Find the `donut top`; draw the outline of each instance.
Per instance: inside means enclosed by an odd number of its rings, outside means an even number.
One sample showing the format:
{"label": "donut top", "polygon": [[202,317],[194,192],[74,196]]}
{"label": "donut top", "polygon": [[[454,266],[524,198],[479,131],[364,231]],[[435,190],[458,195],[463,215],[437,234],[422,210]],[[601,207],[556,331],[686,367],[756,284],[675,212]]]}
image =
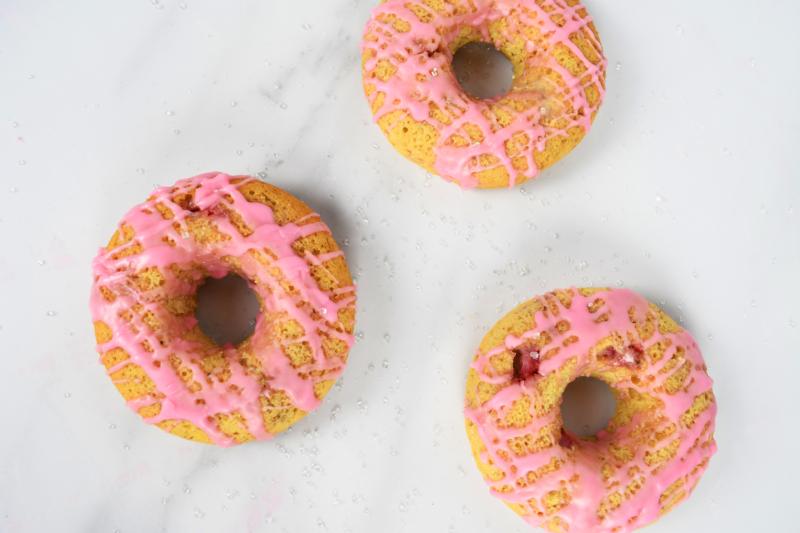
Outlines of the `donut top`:
{"label": "donut top", "polygon": [[[91,294],[91,310],[103,364],[130,406],[151,422],[184,437],[224,445],[264,438],[284,429],[316,406],[341,372],[352,342],[355,294],[344,259],[325,224],[308,207],[284,192],[255,179],[210,173],[178,182],[175,186],[157,189],[146,202],[127,213],[107,248],[101,249],[93,263],[94,283]],[[233,271],[248,281],[262,305],[252,336],[237,346],[217,346],[200,331],[194,314],[196,288],[208,277],[220,278]]]}
{"label": "donut top", "polygon": [[[522,0],[424,1],[388,0],[374,10],[362,43],[364,86],[376,120],[398,151],[424,167],[466,188],[512,186],[532,178],[569,152],[588,131],[605,93],[605,60],[597,31],[586,9],[578,1],[554,0]],[[476,41],[490,42],[514,64],[514,81],[509,95],[483,100],[472,98],[461,89],[452,70],[453,55],[462,45]]]}
{"label": "donut top", "polygon": [[[472,364],[467,383],[467,403],[465,411],[468,432],[478,466],[495,494],[532,524],[557,532],[596,531],[627,532],[652,522],[682,500],[695,486],[717,448],[713,438],[716,409],[711,382],[695,340],[661,310],[629,290],[572,289],[554,292],[525,303],[499,322],[486,336]],[[561,394],[570,382],[580,376],[594,376],[609,383],[617,399],[617,411],[607,428],[592,438],[581,439],[563,431],[560,413]]]}

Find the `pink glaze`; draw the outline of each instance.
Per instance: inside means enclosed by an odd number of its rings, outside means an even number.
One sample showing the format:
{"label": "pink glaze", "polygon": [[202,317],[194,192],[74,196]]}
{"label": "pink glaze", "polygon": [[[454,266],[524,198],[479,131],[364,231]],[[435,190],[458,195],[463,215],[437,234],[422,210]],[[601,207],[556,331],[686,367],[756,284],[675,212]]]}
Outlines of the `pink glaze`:
{"label": "pink glaze", "polygon": [[[629,318],[629,310],[633,308],[635,321],[644,321],[651,308],[646,300],[630,290],[607,290],[585,297],[572,288],[573,300],[569,310],[559,304],[559,315],[541,311],[535,315],[536,327],[519,336],[508,335],[502,344],[477,354],[472,366],[483,382],[504,385],[503,389],[479,408],[465,408],[465,417],[474,423],[486,448],[480,459],[501,469],[504,475],[502,480],[490,484],[493,494],[507,502],[524,504],[534,498],[538,503],[550,491],[567,486],[573,497],[568,505],[554,513],[541,516],[530,514],[523,518],[532,525],[544,527],[547,521],[557,515],[567,525],[569,533],[592,532],[627,532],[651,523],[663,513],[658,498],[676,480],[684,479],[687,496],[699,480],[716,448],[713,438],[716,405],[714,401],[688,428],[679,420],[698,395],[713,389],[697,344],[688,332],[662,334],[658,331],[644,343],[644,349],[666,338],[672,343],[660,360],[655,362],[633,341],[634,347],[608,361],[608,368],[638,364],[638,385],[629,379],[613,385],[616,390],[633,389],[659,400],[659,432],[672,423],[677,426],[676,431],[653,448],[640,445],[634,456],[605,481],[600,473],[603,460],[614,462],[609,453],[609,444],[625,444],[640,419],[638,415],[627,425],[613,432],[601,431],[595,441],[575,438],[561,430],[561,440],[541,451],[521,456],[515,455],[507,445],[509,439],[528,434],[538,435],[539,430],[553,424],[560,428],[561,422],[558,406],[538,419],[531,402],[532,422],[523,428],[501,428],[494,421],[503,418],[513,402],[525,396],[536,398],[538,381],[562,367],[569,358],[578,358],[574,377],[592,374],[590,350],[600,341],[615,333],[627,339],[638,339],[635,326]],[[546,331],[554,340],[544,351],[554,346],[562,346],[557,356],[542,359],[534,378],[521,382],[510,374],[496,375],[492,370],[490,358],[505,351],[527,346]],[[679,347],[685,348],[684,360],[693,364],[683,389],[669,395],[662,386],[673,371],[659,373]],[[601,521],[597,513],[602,500],[616,490],[624,493],[625,487],[636,478],[643,483],[642,487]],[[645,452],[659,449],[680,438],[678,451],[671,460],[657,467],[645,464]],[[565,461],[561,468],[524,487],[515,484],[515,480],[555,460]],[[587,307],[599,297],[607,302],[592,314]],[[571,324],[570,330],[562,334],[557,331],[556,324],[564,319]],[[579,341],[564,347],[560,342],[574,334]],[[593,320],[604,313],[609,313],[609,320],[598,324]],[[500,486],[513,486],[512,492],[498,492]],[[596,371],[599,357],[592,363]]]}
{"label": "pink glaze", "polygon": [[[504,145],[515,133],[524,132],[533,140],[536,151],[542,151],[549,139],[566,135],[567,130],[577,126],[588,132],[605,93],[605,71],[607,62],[602,53],[602,45],[587,27],[593,21],[580,3],[570,6],[563,0],[547,0],[541,5],[534,0],[467,0],[452,2],[462,6],[458,11],[447,5],[448,14],[442,14],[410,0],[389,0],[376,7],[367,25],[362,49],[375,51],[364,65],[365,82],[377,86],[370,99],[382,93],[385,97],[383,105],[373,111],[376,122],[388,113],[398,110],[407,111],[415,121],[428,123],[439,131],[434,169],[440,176],[465,188],[477,187],[478,181],[473,173],[498,166],[504,166],[510,178],[509,186],[535,177],[540,173],[530,148],[525,155],[528,170],[522,171],[515,169]],[[529,56],[525,68],[550,69],[561,76],[565,86],[556,88],[546,84],[518,89],[515,84],[508,95],[484,100],[473,98],[462,90],[452,70],[453,51],[449,48],[464,27],[474,28],[480,33],[482,41],[492,43],[488,24],[499,19],[507,19],[507,34],[520,35],[519,28],[514,19],[506,18],[513,13],[519,14],[524,26],[538,28],[546,40],[547,48],[536,53],[536,43],[526,41]],[[516,115],[511,123],[503,128],[490,113],[491,106],[499,106],[512,112],[514,99],[539,101],[536,106]],[[583,64],[587,71],[577,77],[559,63],[552,54],[555,45],[565,45]],[[454,147],[447,142],[453,134],[465,135],[465,124],[478,125],[485,139],[466,147]],[[588,60],[569,37],[577,32],[585,36],[602,59],[597,65]],[[367,77],[381,61],[389,61],[398,71],[386,81]],[[430,111],[431,103],[450,113],[453,123],[446,125],[431,118]],[[415,3],[433,16],[429,23],[421,22],[409,7]],[[487,167],[479,165],[478,157],[483,154],[495,155],[501,162]],[[568,126],[561,128],[546,126],[541,121],[545,116],[550,119],[565,118]],[[592,106],[585,95],[586,88],[593,85],[601,96]],[[398,31],[392,24],[395,16],[411,24],[410,32]],[[559,15],[564,17],[563,26],[552,20]]]}
{"label": "pink glaze", "polygon": [[[135,237],[126,247],[139,243],[144,251],[118,260],[111,257],[121,249],[101,249],[93,262],[94,280],[90,303],[93,320],[105,322],[114,333],[111,341],[97,347],[101,355],[114,348],[123,348],[131,357],[108,370],[111,374],[132,363],[142,368],[165,397],[151,396],[129,401],[133,410],[161,401],[161,412],[147,422],[156,423],[167,420],[186,420],[203,430],[216,445],[228,446],[236,443],[220,431],[212,417],[219,413],[240,413],[246,422],[248,431],[258,440],[271,437],[264,426],[259,398],[277,390],[285,392],[297,408],[309,412],[320,404],[314,392],[314,382],[338,378],[345,362],[337,358],[327,359],[322,349],[322,334],[340,339],[350,347],[354,340],[338,322],[338,311],[355,305],[355,288],[351,286],[327,292],[320,289],[310,273],[309,263],[318,265],[343,253],[300,257],[291,246],[299,238],[320,232],[330,233],[329,228],[313,213],[293,224],[277,225],[270,207],[246,200],[238,189],[245,181],[233,185],[230,176],[220,173],[208,173],[178,182],[172,187],[158,188],[147,201],[128,212],[120,224],[134,229]],[[241,263],[236,273],[247,279],[263,304],[252,337],[241,346],[211,347],[211,354],[222,352],[231,374],[227,381],[206,374],[198,363],[202,355],[209,355],[209,342],[190,341],[184,335],[198,324],[194,316],[176,317],[165,310],[164,301],[167,296],[193,295],[205,276],[187,282],[177,278],[169,267],[199,265],[213,278],[224,277],[231,270],[222,257],[236,258]],[[313,362],[295,369],[269,334],[269,324],[263,313],[286,313],[301,325],[306,333],[295,342],[308,342],[312,349]],[[230,238],[221,242],[198,244],[187,231],[186,221],[197,214],[210,218],[218,230]],[[266,249],[277,256],[273,264],[298,291],[290,295],[249,252]],[[134,287],[134,275],[149,267],[157,267],[166,280],[161,287],[144,292]],[[144,324],[138,312],[129,323],[120,316],[136,304],[154,313],[165,326],[166,332],[158,335]],[[168,357],[174,354],[192,371],[194,380],[201,383],[202,389],[197,394],[190,391],[171,366]],[[260,361],[266,386],[240,363],[240,348],[245,345]],[[194,190],[194,205],[187,210],[171,201],[177,192]],[[235,211],[253,232],[246,238],[232,225],[226,212]],[[108,302],[99,291],[102,286],[117,295],[113,302]],[[175,215],[166,219],[156,208],[157,204],[166,207]],[[148,352],[142,345],[145,340],[154,351]],[[165,243],[165,237],[175,242],[175,247]]]}

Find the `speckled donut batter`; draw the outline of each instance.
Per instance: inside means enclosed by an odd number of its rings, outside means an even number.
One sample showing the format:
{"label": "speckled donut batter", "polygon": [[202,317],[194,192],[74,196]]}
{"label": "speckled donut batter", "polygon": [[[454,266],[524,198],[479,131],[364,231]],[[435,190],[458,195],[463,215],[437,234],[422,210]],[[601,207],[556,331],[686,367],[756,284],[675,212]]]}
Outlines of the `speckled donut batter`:
{"label": "speckled donut batter", "polygon": [[[628,532],[657,520],[691,493],[715,452],[714,429],[716,402],[703,359],[694,339],[659,308],[629,290],[593,289],[571,289],[552,292],[524,303],[500,320],[483,339],[467,376],[465,417],[467,431],[476,463],[494,494],[531,524],[555,532]],[[560,412],[561,397],[568,384],[580,376],[591,376],[608,382],[617,398],[617,410],[607,428],[592,438],[578,438],[563,430]]]}

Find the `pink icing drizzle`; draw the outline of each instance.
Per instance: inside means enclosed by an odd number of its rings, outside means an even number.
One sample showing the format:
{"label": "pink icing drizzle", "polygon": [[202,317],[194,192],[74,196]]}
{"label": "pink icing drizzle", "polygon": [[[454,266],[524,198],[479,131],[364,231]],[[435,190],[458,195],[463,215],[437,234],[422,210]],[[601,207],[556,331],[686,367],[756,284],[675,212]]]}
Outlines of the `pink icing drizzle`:
{"label": "pink icing drizzle", "polygon": [[[90,302],[92,320],[105,322],[113,331],[113,340],[97,347],[101,355],[114,348],[123,348],[131,357],[109,369],[109,375],[132,363],[141,367],[163,395],[160,413],[147,421],[185,420],[202,429],[216,445],[228,446],[236,443],[219,429],[211,417],[218,413],[240,413],[246,422],[248,431],[258,440],[271,437],[264,426],[259,398],[275,390],[284,391],[299,410],[311,411],[321,403],[314,393],[314,381],[338,378],[345,363],[338,358],[327,359],[322,349],[322,335],[334,337],[351,346],[354,339],[338,324],[338,312],[355,304],[355,289],[351,286],[328,292],[321,290],[311,275],[309,264],[319,265],[343,253],[299,256],[291,246],[297,239],[320,232],[331,233],[314,212],[293,223],[278,225],[270,208],[263,204],[246,200],[237,188],[253,178],[233,185],[230,176],[220,173],[208,173],[177,182],[174,186],[157,189],[148,201],[130,210],[121,223],[133,229],[136,237],[126,247],[139,243],[144,251],[118,260],[112,257],[118,250],[101,249],[93,262],[94,280]],[[193,295],[204,276],[189,282],[179,279],[170,269],[171,264],[185,267],[201,265],[210,276],[220,278],[228,274],[231,269],[222,257],[236,258],[240,265],[236,273],[247,279],[263,305],[251,338],[245,342],[260,362],[263,374],[269,379],[267,388],[241,365],[238,348],[230,345],[220,347],[232,375],[225,381],[206,376],[198,362],[200,352],[208,353],[209,345],[187,339],[184,335],[198,323],[194,316],[176,317],[165,309],[164,301],[167,296]],[[312,349],[313,362],[296,369],[268,334],[270,326],[263,313],[286,313],[304,328],[304,336],[294,342],[306,341]],[[187,231],[186,221],[199,213],[211,219],[218,230],[230,238],[221,242],[198,244]],[[158,335],[143,322],[141,313],[135,313],[130,323],[121,314],[136,304],[140,304],[167,325],[166,342],[162,347]],[[249,252],[266,248],[277,257],[273,262],[298,293],[290,294]],[[134,287],[134,275],[149,267],[157,267],[167,281],[160,287],[144,293]],[[202,383],[202,391],[191,393],[168,362],[172,353],[180,358],[182,365],[192,370],[194,380]],[[224,211],[235,211],[254,233],[246,237],[239,233]],[[179,191],[194,192],[194,207],[187,211],[171,200]],[[156,402],[158,398],[148,396],[128,402],[134,411]],[[114,302],[108,302],[99,291],[102,286],[117,294]],[[168,208],[175,216],[166,220],[156,208],[157,203]],[[142,345],[145,340],[154,351],[149,353]],[[324,378],[307,376],[312,372],[323,374]],[[164,242],[165,237],[175,242],[175,247]]]}
{"label": "pink icing drizzle", "polygon": [[[525,456],[517,456],[506,446],[509,439],[529,434],[537,435],[542,428],[554,423],[560,425],[560,415],[557,408],[538,419],[532,409],[533,422],[522,428],[501,428],[493,422],[496,417],[503,418],[513,402],[527,395],[534,398],[536,377],[532,381],[516,382],[508,375],[491,375],[490,357],[526,344],[544,332],[550,333],[556,341],[561,340],[554,326],[562,319],[571,323],[571,329],[562,336],[577,335],[579,341],[564,348],[554,357],[540,361],[538,372],[542,377],[557,370],[570,358],[577,357],[578,365],[574,375],[585,375],[591,347],[613,333],[636,335],[627,311],[633,306],[638,320],[644,320],[650,305],[644,298],[629,290],[608,290],[585,297],[574,288],[571,309],[560,308],[560,315],[540,312],[536,314],[536,327],[518,336],[508,335],[503,343],[484,353],[478,352],[471,366],[484,382],[505,385],[494,397],[478,408],[465,408],[465,416],[477,426],[480,437],[487,448],[481,459],[504,471],[503,479],[492,486],[492,493],[506,501],[523,504],[534,497],[539,503],[549,491],[560,489],[560,482],[577,474],[580,480],[572,486],[572,501],[556,514],[568,524],[570,532],[592,531],[623,533],[646,525],[660,517],[659,497],[669,485],[683,477],[687,493],[692,490],[706,468],[704,463],[717,451],[713,438],[716,403],[712,404],[699,415],[690,428],[679,422],[697,395],[711,390],[712,384],[697,344],[688,332],[662,334],[657,330],[646,346],[668,338],[673,343],[657,363],[646,356],[646,373],[655,377],[653,383],[641,378],[638,385],[628,380],[614,385],[618,389],[631,388],[654,397],[662,403],[660,413],[664,418],[659,428],[675,422],[677,431],[658,444],[658,449],[676,439],[681,439],[678,451],[670,461],[656,469],[646,464],[644,450],[639,449],[633,459],[617,470],[612,478],[618,485],[611,489],[602,479],[600,456],[609,457],[608,447],[611,442],[622,443],[635,427],[637,419],[612,433],[601,431],[596,441],[574,439],[578,443],[574,453],[558,445]],[[684,359],[693,364],[685,383],[689,385],[672,396],[660,388],[671,373],[658,374],[679,346],[685,349]],[[615,490],[622,492],[633,477],[629,473],[634,466],[640,470],[634,475],[645,478],[641,489],[601,521],[596,514],[602,499]],[[551,462],[555,457],[566,462],[559,471],[552,472],[523,488],[514,485],[514,480]],[[542,527],[550,516],[540,517],[532,514],[524,517],[531,525]],[[586,307],[598,297],[607,303],[593,315]],[[610,320],[598,324],[593,320],[603,312],[609,312]],[[497,492],[501,484],[514,486],[513,492]],[[711,439],[709,444],[694,446],[696,439]],[[619,364],[626,364],[630,358],[623,354]],[[507,453],[510,460],[502,458]]]}
{"label": "pink icing drizzle", "polygon": [[[535,142],[536,151],[542,151],[548,139],[565,135],[568,129],[577,126],[588,132],[594,115],[603,99],[606,60],[602,55],[602,46],[587,27],[592,21],[590,16],[581,17],[578,12],[584,9],[580,2],[571,7],[563,0],[548,0],[545,6],[553,10],[550,14],[534,0],[473,0],[468,3],[475,6],[462,13],[449,6],[450,13],[443,15],[429,9],[433,17],[429,23],[421,22],[410,9],[408,0],[389,0],[375,8],[364,35],[377,38],[377,43],[365,38],[362,49],[372,49],[375,53],[364,65],[365,82],[377,86],[372,98],[381,93],[385,94],[385,102],[374,113],[375,121],[394,110],[405,110],[417,121],[432,124],[440,133],[436,146],[434,170],[444,178],[466,188],[477,187],[475,172],[502,165],[508,173],[511,185],[535,177],[540,173],[530,148],[525,155],[527,171],[516,170],[505,149],[505,144],[515,133],[524,132]],[[452,53],[449,45],[457,39],[462,28],[471,27],[480,33],[482,42],[492,42],[488,23],[505,18],[508,23],[508,33],[521,35],[514,18],[508,18],[512,12],[519,14],[524,25],[538,27],[550,47],[535,54],[536,44],[530,41],[525,44],[530,55],[526,67],[545,68],[557,72],[565,83],[564,87],[544,86],[513,91],[506,96],[483,100],[472,98],[462,90],[452,70]],[[559,63],[550,51],[557,44],[565,45],[583,64],[587,70],[577,77]],[[465,147],[455,147],[446,142],[456,133],[468,138],[463,128],[466,124],[477,125],[483,133],[484,140]],[[583,32],[602,59],[597,65],[591,63],[569,37],[576,32]],[[389,61],[398,71],[386,81],[366,77],[382,61]],[[498,123],[489,110],[492,105],[499,105],[516,114],[514,120],[505,127]],[[439,109],[451,111],[452,124],[446,125],[431,118],[429,104],[435,103]],[[514,112],[511,103],[514,99],[539,101],[536,106],[521,113]],[[545,113],[549,119],[559,115],[568,120],[565,128],[546,127],[541,121]],[[412,25],[409,32],[396,31],[388,17],[400,17]],[[594,106],[590,104],[583,90],[593,84],[601,96]],[[501,161],[488,167],[479,167],[478,155],[492,154]],[[550,17],[562,14],[566,22],[561,27]],[[530,17],[520,6],[535,15]],[[572,112],[564,112],[571,106]]]}

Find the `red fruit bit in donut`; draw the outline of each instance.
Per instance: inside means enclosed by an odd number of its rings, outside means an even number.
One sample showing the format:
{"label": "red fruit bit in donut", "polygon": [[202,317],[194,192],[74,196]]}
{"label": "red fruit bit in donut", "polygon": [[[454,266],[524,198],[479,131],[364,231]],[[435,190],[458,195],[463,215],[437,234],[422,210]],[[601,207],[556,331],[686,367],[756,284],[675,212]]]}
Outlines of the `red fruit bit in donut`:
{"label": "red fruit bit in donut", "polygon": [[612,346],[608,346],[598,353],[597,357],[600,359],[609,361],[615,364],[629,366],[639,366],[644,357],[644,350],[640,344],[635,343],[626,347],[625,352],[620,352]]}
{"label": "red fruit bit in donut", "polygon": [[558,443],[563,448],[573,449],[577,446],[577,441],[562,428],[561,427],[561,432],[560,437]]}
{"label": "red fruit bit in donut", "polygon": [[600,351],[597,355],[598,359],[611,360],[618,359],[620,354],[613,346],[609,346]]}
{"label": "red fruit bit in donut", "polygon": [[627,353],[626,355],[630,356],[633,360],[633,363],[638,366],[642,362],[644,358],[645,353],[643,347],[637,343],[633,343],[628,346]]}
{"label": "red fruit bit in donut", "polygon": [[522,381],[526,380],[537,374],[540,366],[539,353],[533,346],[522,346],[513,350],[514,354],[513,367],[513,376],[515,380]]}
{"label": "red fruit bit in donut", "polygon": [[226,216],[227,214],[226,207],[222,204],[216,204],[207,209],[208,214],[214,216]]}

